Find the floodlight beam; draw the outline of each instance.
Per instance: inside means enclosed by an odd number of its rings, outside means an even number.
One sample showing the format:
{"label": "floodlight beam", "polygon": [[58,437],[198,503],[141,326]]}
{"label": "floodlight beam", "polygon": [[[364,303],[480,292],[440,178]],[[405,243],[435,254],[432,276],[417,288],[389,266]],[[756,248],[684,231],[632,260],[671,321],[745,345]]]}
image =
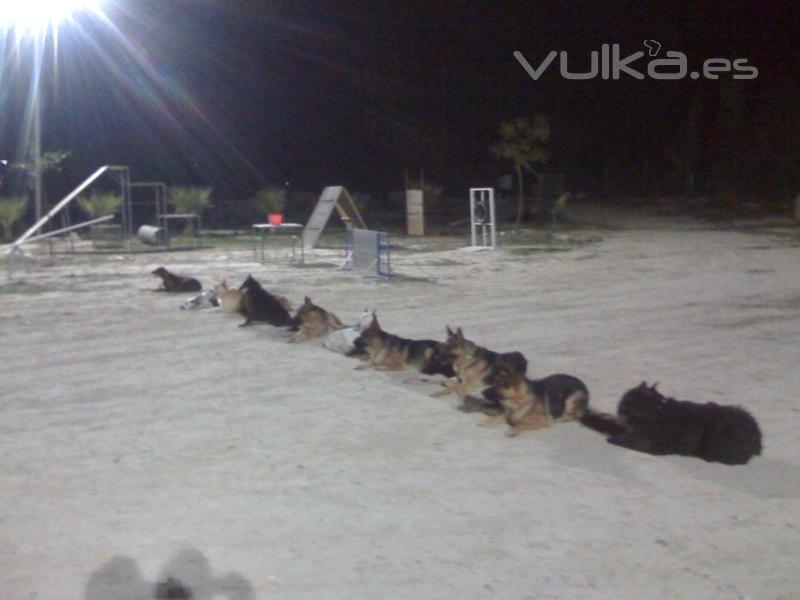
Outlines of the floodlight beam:
{"label": "floodlight beam", "polygon": [[100,0],[19,0],[6,3],[0,16],[0,24],[5,31],[13,30],[20,36],[42,37],[50,30],[56,30],[60,24],[73,18],[76,14],[84,12],[98,12],[100,7]]}
{"label": "floodlight beam", "polygon": [[34,45],[34,63],[33,86],[31,95],[32,125],[32,146],[34,178],[35,212],[37,221],[41,216],[43,202],[42,198],[41,147],[41,83],[40,78],[42,70],[43,50],[48,34],[52,33],[55,41],[59,26],[80,13],[101,13],[102,0],[18,0],[7,2],[0,13],[0,36],[12,31],[19,38],[31,37]]}

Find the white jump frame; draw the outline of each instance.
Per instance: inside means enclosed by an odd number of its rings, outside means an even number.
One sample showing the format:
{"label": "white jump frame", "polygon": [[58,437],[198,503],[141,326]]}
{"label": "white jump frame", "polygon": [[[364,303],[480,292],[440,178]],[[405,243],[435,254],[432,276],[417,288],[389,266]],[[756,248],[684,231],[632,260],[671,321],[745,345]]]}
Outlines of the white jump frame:
{"label": "white jump frame", "polygon": [[[470,188],[470,210],[471,232],[471,244],[473,248],[496,248],[496,228],[495,207],[494,188]],[[478,232],[479,228],[482,243],[478,245]],[[477,208],[480,208],[481,215],[479,216]]]}

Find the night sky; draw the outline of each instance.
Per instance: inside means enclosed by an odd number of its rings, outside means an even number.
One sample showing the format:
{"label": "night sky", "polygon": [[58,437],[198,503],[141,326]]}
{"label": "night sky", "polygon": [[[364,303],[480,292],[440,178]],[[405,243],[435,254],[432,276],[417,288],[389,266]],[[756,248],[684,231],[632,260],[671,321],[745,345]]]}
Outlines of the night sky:
{"label": "night sky", "polygon": [[[316,192],[328,183],[376,193],[402,188],[406,171],[446,185],[449,193],[460,194],[469,184],[493,184],[506,169],[488,154],[501,121],[542,111],[552,122],[553,167],[565,172],[574,187],[593,191],[610,167],[617,173],[640,168],[644,156],[655,170],[667,170],[663,149],[671,143],[694,96],[704,99],[702,135],[714,136],[719,82],[704,80],[657,81],[646,79],[568,81],[559,76],[557,59],[537,82],[532,80],[512,55],[516,49],[537,66],[551,50],[566,50],[576,71],[588,68],[589,52],[607,44],[620,44],[623,56],[644,49],[643,40],[654,39],[666,50],[685,52],[691,71],[709,57],[744,58],[759,69],[759,78],[743,83],[748,119],[770,114],[800,114],[797,45],[800,22],[796,3],[512,2],[407,1],[377,2],[180,0],[106,2],[107,23],[86,16],[61,29],[55,61],[50,46],[45,66],[44,150],[63,148],[73,153],[52,186],[74,184],[102,164],[130,165],[134,181],[160,180],[172,184],[214,185],[216,197],[241,198],[270,183],[291,182],[291,188]],[[10,160],[18,157],[31,60],[6,37],[2,75],[0,149]],[[638,70],[646,70],[646,58],[635,63]]]}

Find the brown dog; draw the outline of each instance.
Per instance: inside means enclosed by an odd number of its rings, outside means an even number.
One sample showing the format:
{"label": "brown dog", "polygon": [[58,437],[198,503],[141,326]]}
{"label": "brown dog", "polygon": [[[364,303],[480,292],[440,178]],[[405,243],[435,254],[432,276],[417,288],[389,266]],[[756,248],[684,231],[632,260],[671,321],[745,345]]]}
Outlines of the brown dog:
{"label": "brown dog", "polygon": [[443,374],[450,377],[453,373],[450,363],[442,364],[439,359],[439,352],[442,344],[434,340],[414,340],[400,337],[382,330],[375,313],[373,311],[371,323],[363,329],[361,335],[355,340],[354,345],[357,351],[366,353],[368,358],[365,362],[357,366],[356,369],[365,369],[374,367],[379,370],[402,370],[412,368],[424,374]]}
{"label": "brown dog", "polygon": [[313,303],[309,297],[305,296],[304,303],[297,311],[293,319],[293,329],[297,330],[293,336],[291,341],[296,342],[300,342],[324,336],[333,331],[344,328],[344,325],[336,315]]}
{"label": "brown dog", "polygon": [[[446,330],[448,335],[447,340],[441,345],[439,355],[440,359],[451,363],[455,376],[442,383],[444,389],[432,395],[436,397],[456,393],[464,400],[465,404],[462,408],[469,411],[473,410],[470,405],[475,401],[471,394],[480,392],[494,383],[494,378],[501,364],[506,364],[514,368],[524,375],[527,369],[527,359],[519,352],[498,353],[484,348],[465,338],[460,327],[454,332],[448,326]],[[496,412],[500,412],[502,407],[496,406]]]}
{"label": "brown dog", "polygon": [[[506,434],[513,437],[525,431],[549,427],[554,422],[578,420],[585,416],[588,411],[589,392],[584,383],[576,377],[565,374],[554,374],[538,380],[528,379],[516,369],[502,362],[498,367],[494,379],[494,383],[482,393],[486,399],[500,404],[505,412],[499,418],[506,421],[510,428]],[[498,417],[492,417],[488,422],[496,422]]]}
{"label": "brown dog", "polygon": [[174,292],[197,292],[201,291],[202,287],[201,283],[195,278],[177,275],[170,272],[165,267],[159,267],[152,272],[152,275],[162,278],[162,287],[153,291]]}
{"label": "brown dog", "polygon": [[229,288],[227,282],[224,278],[221,282],[214,287],[215,292],[222,308],[227,311],[236,313],[243,314],[242,299],[241,290]]}

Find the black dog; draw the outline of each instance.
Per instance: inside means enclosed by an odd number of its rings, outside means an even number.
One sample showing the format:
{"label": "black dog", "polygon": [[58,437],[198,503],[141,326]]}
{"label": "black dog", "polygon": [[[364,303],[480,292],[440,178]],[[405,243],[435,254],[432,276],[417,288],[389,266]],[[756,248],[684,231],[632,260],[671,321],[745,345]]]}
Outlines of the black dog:
{"label": "black dog", "polygon": [[265,290],[250,274],[238,290],[242,293],[241,305],[247,320],[239,326],[245,326],[254,321],[260,321],[267,322],[274,326],[289,326],[292,322],[290,314],[281,304],[276,297]]}
{"label": "black dog", "polygon": [[631,389],[624,394],[619,404],[616,417],[589,412],[581,421],[584,425],[610,435],[607,442],[623,447],[655,455],[674,454],[697,457],[710,462],[718,462],[731,465],[746,464],[754,455],[760,455],[762,447],[760,429],[755,419],[743,408],[709,403],[704,404],[667,398],[657,391],[655,385],[648,387],[645,382]]}

